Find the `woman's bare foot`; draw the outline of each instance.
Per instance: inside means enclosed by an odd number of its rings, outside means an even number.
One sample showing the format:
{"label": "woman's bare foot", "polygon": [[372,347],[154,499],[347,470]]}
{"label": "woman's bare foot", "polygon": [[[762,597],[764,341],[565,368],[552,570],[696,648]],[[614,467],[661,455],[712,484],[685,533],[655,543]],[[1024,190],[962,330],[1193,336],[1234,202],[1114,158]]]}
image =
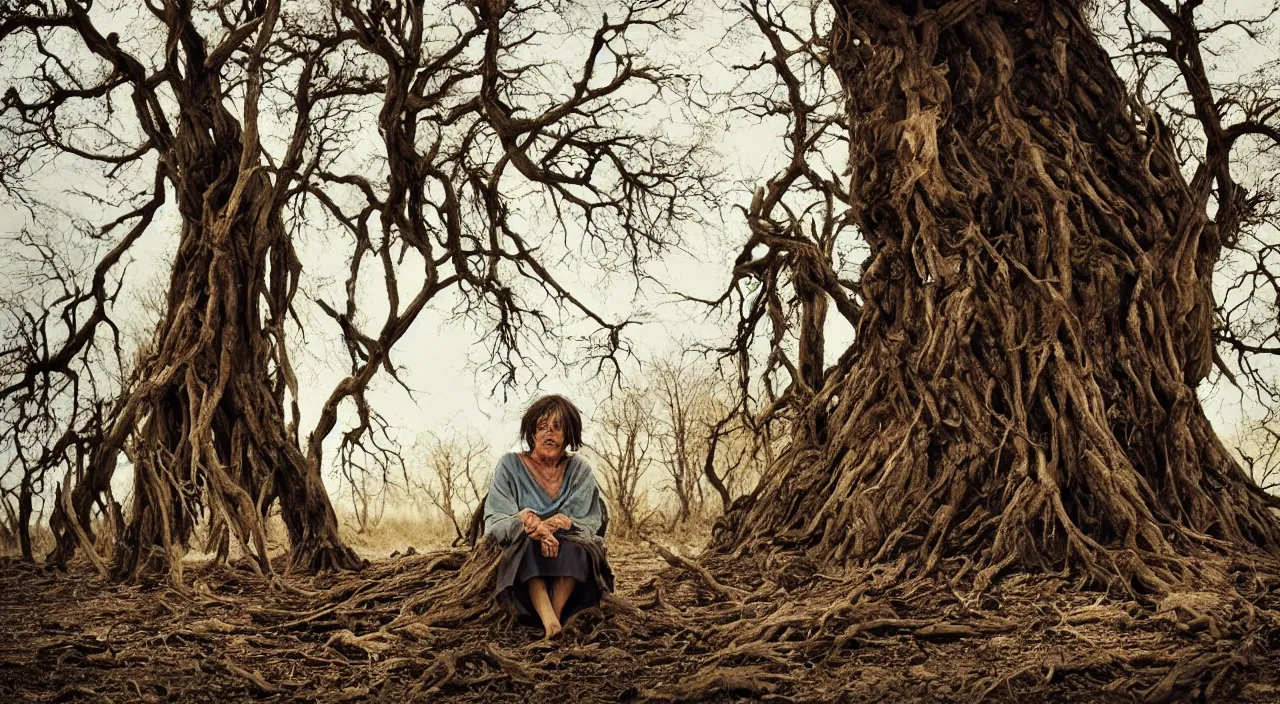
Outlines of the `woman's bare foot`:
{"label": "woman's bare foot", "polygon": [[562,624],[558,621],[544,622],[545,639],[551,639],[557,636],[562,630]]}

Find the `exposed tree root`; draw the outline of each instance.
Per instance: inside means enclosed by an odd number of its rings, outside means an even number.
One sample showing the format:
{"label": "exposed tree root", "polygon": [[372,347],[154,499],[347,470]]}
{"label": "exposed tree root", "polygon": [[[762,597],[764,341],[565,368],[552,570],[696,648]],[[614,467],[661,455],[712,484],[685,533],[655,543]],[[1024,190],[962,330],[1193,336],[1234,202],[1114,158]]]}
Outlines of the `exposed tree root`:
{"label": "exposed tree root", "polygon": [[278,694],[284,690],[268,682],[256,671],[248,671],[241,668],[229,661],[223,661],[222,665],[231,673],[243,678],[251,683],[258,691],[268,694]]}
{"label": "exposed tree root", "polygon": [[312,574],[321,572],[346,570],[351,571],[358,571],[366,566],[368,562],[361,558],[350,548],[341,544],[330,544],[316,547],[304,546],[292,550],[289,556],[289,568]]}
{"label": "exposed tree root", "polygon": [[[611,547],[621,594],[571,620],[558,640],[544,641],[539,630],[516,625],[492,604],[492,571],[497,549],[482,544],[476,551],[445,550],[372,563],[363,573],[289,578],[297,589],[269,589],[249,566],[211,565],[187,571],[185,591],[85,581],[85,563],[69,578],[14,564],[0,568],[0,589],[20,598],[0,612],[0,627],[21,637],[0,645],[0,699],[13,700],[74,691],[113,700],[270,697],[295,701],[348,701],[365,698],[524,702],[552,696],[574,701],[711,701],[741,698],[774,701],[1243,701],[1274,701],[1280,690],[1276,645],[1280,638],[1280,565],[1219,560],[1198,569],[1224,575],[1223,586],[1147,599],[1080,590],[1073,580],[1045,575],[1013,575],[977,593],[966,578],[953,589],[940,576],[904,577],[876,566],[839,576],[810,572],[765,553],[734,559],[709,554],[698,563],[719,586],[742,598],[727,600],[694,569],[668,567],[647,548]],[[789,573],[786,588],[768,578]]]}
{"label": "exposed tree root", "polygon": [[735,602],[740,601],[748,594],[743,591],[724,586],[714,578],[709,571],[693,561],[675,554],[661,545],[649,541],[653,548],[667,563],[673,567],[687,571],[696,576],[711,590],[726,600]]}

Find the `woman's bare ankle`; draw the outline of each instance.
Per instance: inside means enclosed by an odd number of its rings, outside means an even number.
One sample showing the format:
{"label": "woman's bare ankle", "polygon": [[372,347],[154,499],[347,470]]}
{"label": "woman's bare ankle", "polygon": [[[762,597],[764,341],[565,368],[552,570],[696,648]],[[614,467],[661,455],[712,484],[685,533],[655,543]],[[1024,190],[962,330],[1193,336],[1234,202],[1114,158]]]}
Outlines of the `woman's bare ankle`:
{"label": "woman's bare ankle", "polygon": [[562,624],[557,620],[552,621],[544,621],[545,638],[549,639],[555,637],[562,631]]}

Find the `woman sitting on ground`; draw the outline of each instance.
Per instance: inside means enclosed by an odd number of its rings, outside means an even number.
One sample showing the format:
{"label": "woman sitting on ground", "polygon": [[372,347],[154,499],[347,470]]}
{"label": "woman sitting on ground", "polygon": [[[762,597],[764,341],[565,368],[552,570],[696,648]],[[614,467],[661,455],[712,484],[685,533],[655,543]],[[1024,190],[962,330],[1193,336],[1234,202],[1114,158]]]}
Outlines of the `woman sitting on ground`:
{"label": "woman sitting on ground", "polygon": [[581,446],[582,426],[579,410],[563,396],[551,395],[536,400],[524,414],[520,430],[527,452],[505,454],[498,463],[484,507],[484,532],[504,547],[498,570],[496,596],[500,604],[524,623],[541,623],[548,638],[555,636],[571,615],[599,604],[603,588],[612,591],[614,578],[605,559],[601,527],[603,512],[599,491],[590,466],[578,454],[567,454]]}

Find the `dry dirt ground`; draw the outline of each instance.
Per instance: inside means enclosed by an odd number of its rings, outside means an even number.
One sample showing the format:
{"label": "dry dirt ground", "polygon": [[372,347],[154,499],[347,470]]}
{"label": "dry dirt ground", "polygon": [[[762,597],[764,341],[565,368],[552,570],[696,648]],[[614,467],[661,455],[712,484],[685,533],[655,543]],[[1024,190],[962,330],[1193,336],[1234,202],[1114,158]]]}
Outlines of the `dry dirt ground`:
{"label": "dry dirt ground", "polygon": [[772,565],[780,583],[755,581],[732,563],[705,572],[673,555],[667,561],[648,546],[610,545],[620,598],[573,620],[556,642],[497,616],[466,619],[433,615],[431,600],[451,599],[449,581],[466,572],[463,552],[441,551],[377,560],[361,574],[281,579],[271,584],[242,568],[207,565],[187,569],[181,591],[165,583],[135,586],[107,583],[85,568],[61,575],[11,561],[0,564],[0,702],[448,701],[501,702],[645,701],[1052,702],[1207,701],[1280,702],[1280,644],[1272,585],[1252,585],[1252,601],[1190,591],[1146,604],[1075,591],[1064,579],[1008,577],[978,597],[924,580],[882,588],[893,575],[832,576],[796,565]]}

